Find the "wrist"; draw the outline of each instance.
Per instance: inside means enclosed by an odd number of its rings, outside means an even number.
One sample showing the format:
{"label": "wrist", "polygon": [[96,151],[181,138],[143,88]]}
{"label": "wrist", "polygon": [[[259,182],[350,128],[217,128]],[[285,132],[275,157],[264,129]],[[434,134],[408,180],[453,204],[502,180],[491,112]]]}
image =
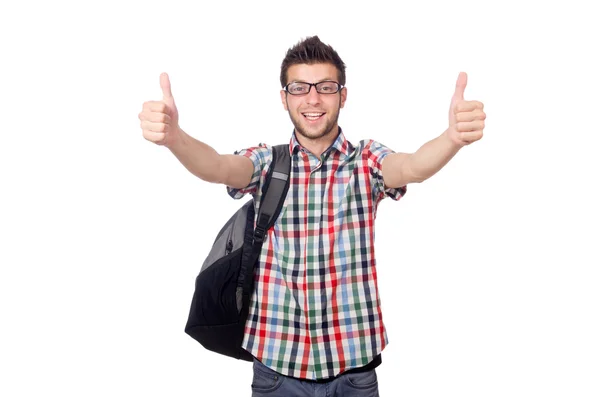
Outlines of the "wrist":
{"label": "wrist", "polygon": [[455,128],[450,126],[442,133],[442,138],[447,144],[449,149],[457,152],[460,149],[464,146],[464,142],[460,141],[459,134]]}
{"label": "wrist", "polygon": [[167,134],[169,135],[167,141],[164,146],[168,148],[169,150],[173,151],[177,151],[179,147],[185,144],[185,132],[178,126],[171,131]]}

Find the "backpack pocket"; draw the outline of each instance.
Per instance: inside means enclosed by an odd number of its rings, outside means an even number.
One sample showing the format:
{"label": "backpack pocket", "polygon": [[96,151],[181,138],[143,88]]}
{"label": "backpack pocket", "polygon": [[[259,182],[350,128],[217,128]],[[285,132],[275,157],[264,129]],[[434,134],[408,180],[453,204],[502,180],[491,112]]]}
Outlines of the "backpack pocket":
{"label": "backpack pocket", "polygon": [[237,323],[239,319],[239,313],[236,300],[236,291],[241,264],[242,256],[242,249],[240,248],[220,259],[202,272],[197,276],[194,295],[193,304],[191,308],[190,317],[196,325],[209,326]]}

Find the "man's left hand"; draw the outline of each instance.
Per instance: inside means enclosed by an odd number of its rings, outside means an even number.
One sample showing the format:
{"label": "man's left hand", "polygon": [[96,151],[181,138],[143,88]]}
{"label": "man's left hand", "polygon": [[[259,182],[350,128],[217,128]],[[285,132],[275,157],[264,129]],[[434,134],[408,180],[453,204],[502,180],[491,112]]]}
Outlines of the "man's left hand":
{"label": "man's left hand", "polygon": [[449,127],[446,133],[453,143],[461,147],[476,141],[482,138],[485,125],[484,120],[486,119],[486,115],[483,110],[484,106],[482,102],[476,101],[468,101],[464,100],[464,93],[467,83],[467,73],[461,72],[458,77],[455,92],[452,98],[449,113]]}

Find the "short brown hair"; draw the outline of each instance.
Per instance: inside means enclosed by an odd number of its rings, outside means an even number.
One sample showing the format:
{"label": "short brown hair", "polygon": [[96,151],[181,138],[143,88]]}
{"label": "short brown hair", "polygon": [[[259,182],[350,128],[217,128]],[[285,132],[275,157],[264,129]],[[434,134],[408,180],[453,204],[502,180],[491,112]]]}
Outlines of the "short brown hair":
{"label": "short brown hair", "polygon": [[282,88],[287,84],[287,72],[290,66],[298,64],[305,64],[328,63],[333,64],[336,68],[338,72],[338,83],[344,86],[346,81],[345,70],[345,65],[335,50],[329,45],[324,44],[316,35],[305,39],[299,42],[294,46],[288,50],[281,66],[280,80]]}

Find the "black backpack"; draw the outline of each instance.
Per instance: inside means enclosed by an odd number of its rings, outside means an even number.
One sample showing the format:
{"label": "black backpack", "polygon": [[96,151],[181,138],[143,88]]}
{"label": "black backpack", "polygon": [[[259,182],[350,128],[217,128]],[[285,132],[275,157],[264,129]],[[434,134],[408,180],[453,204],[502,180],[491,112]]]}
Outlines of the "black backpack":
{"label": "black backpack", "polygon": [[184,331],[208,350],[239,359],[252,361],[253,357],[245,350],[241,348],[250,300],[254,285],[254,267],[258,259],[266,232],[272,227],[280,212],[289,187],[290,160],[289,144],[273,146],[273,159],[263,187],[256,229],[254,227],[255,204],[254,199],[248,201],[231,217],[218,234],[209,255],[205,260],[197,277],[189,315]]}

